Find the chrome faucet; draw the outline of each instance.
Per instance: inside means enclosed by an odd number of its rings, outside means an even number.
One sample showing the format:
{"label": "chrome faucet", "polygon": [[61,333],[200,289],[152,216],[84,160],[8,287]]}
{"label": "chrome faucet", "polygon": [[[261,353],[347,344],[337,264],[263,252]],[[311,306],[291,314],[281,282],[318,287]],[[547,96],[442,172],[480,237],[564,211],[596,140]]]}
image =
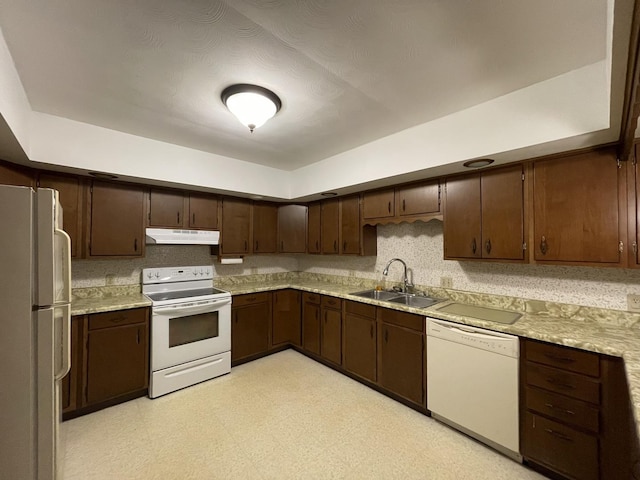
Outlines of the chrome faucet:
{"label": "chrome faucet", "polygon": [[392,258],[387,264],[382,272],[384,276],[388,275],[389,268],[392,263],[397,261],[403,264],[404,270],[404,276],[403,280],[404,286],[402,292],[409,293],[409,289],[414,287],[413,283],[409,281],[407,273],[407,265],[402,259],[398,258]]}

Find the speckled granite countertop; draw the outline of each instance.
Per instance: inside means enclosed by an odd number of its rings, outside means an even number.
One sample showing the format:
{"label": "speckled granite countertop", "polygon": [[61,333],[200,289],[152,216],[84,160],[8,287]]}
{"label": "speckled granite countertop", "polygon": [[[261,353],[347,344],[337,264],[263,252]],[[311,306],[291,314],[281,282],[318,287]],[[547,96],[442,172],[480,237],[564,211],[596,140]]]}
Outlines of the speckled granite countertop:
{"label": "speckled granite countertop", "polygon": [[[283,274],[228,277],[214,280],[215,285],[236,295],[289,288],[347,299],[488,329],[623,358],[635,410],[636,424],[640,426],[640,314],[621,311],[585,307],[501,296],[425,287],[424,292],[432,297],[444,300],[428,308],[416,308],[358,297],[351,294],[376,286],[374,282],[349,277],[331,278],[319,274]],[[147,306],[152,304],[140,291],[140,286],[133,285],[121,287],[108,287],[75,290],[72,305],[72,315],[76,315]],[[452,301],[520,312],[523,316],[512,325],[508,325],[445,313],[437,310]]]}

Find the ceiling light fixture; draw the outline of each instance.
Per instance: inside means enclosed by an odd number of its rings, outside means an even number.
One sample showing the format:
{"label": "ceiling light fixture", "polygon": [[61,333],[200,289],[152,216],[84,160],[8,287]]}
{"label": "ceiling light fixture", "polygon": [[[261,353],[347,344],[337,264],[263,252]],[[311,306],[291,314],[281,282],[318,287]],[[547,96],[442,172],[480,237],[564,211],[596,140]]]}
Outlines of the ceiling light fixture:
{"label": "ceiling light fixture", "polygon": [[247,126],[252,134],[254,129],[260,127],[280,110],[282,104],[280,98],[273,92],[265,88],[256,85],[246,84],[235,84],[224,89],[221,94],[221,100],[227,107],[238,119],[243,124]]}
{"label": "ceiling light fixture", "polygon": [[323,192],[319,195],[326,197],[330,197],[337,196],[337,193],[335,192]]}
{"label": "ceiling light fixture", "polygon": [[495,161],[492,159],[484,158],[486,159],[480,159],[468,161],[464,163],[463,164],[464,167],[471,168],[479,168],[487,166],[493,163]]}

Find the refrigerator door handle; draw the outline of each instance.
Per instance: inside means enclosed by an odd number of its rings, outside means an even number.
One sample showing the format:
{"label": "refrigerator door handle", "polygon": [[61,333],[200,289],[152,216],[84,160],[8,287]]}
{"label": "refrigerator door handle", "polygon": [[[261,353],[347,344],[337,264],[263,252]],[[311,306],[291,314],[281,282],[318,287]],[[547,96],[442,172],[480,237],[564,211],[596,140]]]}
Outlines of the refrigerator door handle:
{"label": "refrigerator door handle", "polygon": [[[71,324],[70,305],[63,305],[54,307],[54,317],[55,321],[59,321],[60,325],[55,327],[56,331],[59,329],[62,341],[60,353],[60,360],[56,362],[57,371],[55,371],[54,376],[56,381],[62,380],[63,377],[70,371],[71,363]],[[62,314],[60,315],[56,314],[55,310],[61,310]]]}
{"label": "refrigerator door handle", "polygon": [[61,285],[57,285],[58,290],[56,293],[55,303],[70,303],[71,299],[71,240],[68,234],[63,230],[57,228],[54,230],[54,234],[56,249],[55,254],[57,258],[56,263],[57,263],[56,267],[59,268],[60,276],[58,277],[61,282]]}

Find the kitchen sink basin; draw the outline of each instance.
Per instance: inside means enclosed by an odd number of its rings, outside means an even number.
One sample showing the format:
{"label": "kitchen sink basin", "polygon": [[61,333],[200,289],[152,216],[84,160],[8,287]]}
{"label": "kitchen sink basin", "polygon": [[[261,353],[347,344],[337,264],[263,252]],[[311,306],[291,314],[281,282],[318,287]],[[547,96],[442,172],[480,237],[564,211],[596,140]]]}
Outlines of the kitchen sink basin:
{"label": "kitchen sink basin", "polygon": [[368,290],[360,292],[352,293],[350,294],[359,297],[377,300],[386,301],[399,296],[400,294],[397,292],[393,292],[382,290]]}
{"label": "kitchen sink basin", "polygon": [[435,304],[442,300],[431,298],[431,297],[411,295],[403,295],[387,300],[391,303],[394,303],[404,305],[411,307],[420,308],[425,308]]}
{"label": "kitchen sink basin", "polygon": [[509,325],[515,323],[522,315],[521,313],[493,308],[483,307],[472,305],[453,302],[438,309],[440,311],[466,317],[469,317],[481,320],[490,321]]}
{"label": "kitchen sink basin", "polygon": [[394,291],[376,290],[366,290],[366,291],[351,293],[351,295],[371,299],[418,308],[425,308],[441,301],[440,299],[436,299],[429,297],[403,293]]}

